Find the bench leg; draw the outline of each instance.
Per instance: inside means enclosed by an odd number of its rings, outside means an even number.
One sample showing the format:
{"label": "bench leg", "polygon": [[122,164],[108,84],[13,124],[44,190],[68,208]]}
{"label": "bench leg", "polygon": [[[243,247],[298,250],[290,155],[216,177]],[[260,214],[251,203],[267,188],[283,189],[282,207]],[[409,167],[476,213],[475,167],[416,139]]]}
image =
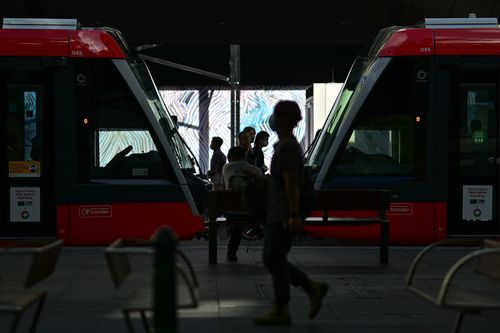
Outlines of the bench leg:
{"label": "bench leg", "polygon": [[458,333],[460,330],[463,319],[465,314],[462,312],[460,312],[457,316],[455,320],[454,325],[452,331],[454,333]]}
{"label": "bench leg", "polygon": [[21,311],[17,311],[14,313],[14,317],[12,322],[11,327],[9,332],[11,333],[15,333],[17,329],[17,325],[18,326],[21,314]]}
{"label": "bench leg", "polygon": [[47,295],[48,294],[44,293],[39,300],[38,303],[34,317],[32,323],[30,330],[30,333],[34,333],[36,329],[39,318],[45,301]]}
{"label": "bench leg", "polygon": [[130,317],[130,312],[131,311],[123,309],[125,310],[122,310],[125,321],[126,326],[129,333],[134,333],[134,329],[133,324]]}
{"label": "bench leg", "polygon": [[208,236],[209,246],[208,250],[209,260],[209,264],[217,264],[217,224],[215,223],[209,223],[208,227],[208,231],[209,235]]}
{"label": "bench leg", "polygon": [[145,332],[150,332],[150,329],[148,319],[144,310],[139,310],[140,314],[144,329],[145,329]]}
{"label": "bench leg", "polygon": [[389,252],[388,254],[389,238],[389,225],[388,221],[383,221],[385,222],[380,223],[380,263],[383,264],[388,264],[388,260]]}

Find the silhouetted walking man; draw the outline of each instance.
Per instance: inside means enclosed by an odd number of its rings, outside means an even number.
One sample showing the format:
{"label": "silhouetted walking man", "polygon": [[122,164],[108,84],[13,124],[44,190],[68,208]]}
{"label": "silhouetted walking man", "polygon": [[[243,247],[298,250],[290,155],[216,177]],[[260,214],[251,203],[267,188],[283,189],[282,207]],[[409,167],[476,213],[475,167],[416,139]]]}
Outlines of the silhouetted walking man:
{"label": "silhouetted walking man", "polygon": [[266,223],[264,229],[265,237],[263,253],[263,262],[271,274],[275,297],[275,302],[270,312],[255,318],[254,322],[258,325],[289,325],[291,321],[288,305],[290,298],[290,284],[302,287],[309,297],[310,301],[309,318],[314,318],[320,309],[323,299],[328,291],[328,284],[311,281],[307,275],[295,266],[287,261],[287,257],[294,235],[302,229],[302,219],[300,209],[300,189],[305,179],[302,149],[293,134],[293,130],[302,118],[299,106],[294,101],[281,101],[276,104],[269,122],[272,130],[277,132],[279,140],[274,147],[274,152],[271,163],[271,175],[268,186],[266,214]]}

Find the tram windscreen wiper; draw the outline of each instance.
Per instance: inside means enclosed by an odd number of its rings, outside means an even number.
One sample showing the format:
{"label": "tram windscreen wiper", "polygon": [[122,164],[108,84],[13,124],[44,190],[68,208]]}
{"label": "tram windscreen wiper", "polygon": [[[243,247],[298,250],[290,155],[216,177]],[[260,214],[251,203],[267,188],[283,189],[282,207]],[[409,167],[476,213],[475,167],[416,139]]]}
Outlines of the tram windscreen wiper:
{"label": "tram windscreen wiper", "polygon": [[182,142],[184,146],[188,151],[190,155],[189,157],[193,160],[198,169],[198,172],[201,173],[201,168],[199,162],[196,157],[194,153],[192,151],[189,146],[184,139],[180,134],[176,128],[174,128],[173,127],[172,132],[177,134],[177,136]]}

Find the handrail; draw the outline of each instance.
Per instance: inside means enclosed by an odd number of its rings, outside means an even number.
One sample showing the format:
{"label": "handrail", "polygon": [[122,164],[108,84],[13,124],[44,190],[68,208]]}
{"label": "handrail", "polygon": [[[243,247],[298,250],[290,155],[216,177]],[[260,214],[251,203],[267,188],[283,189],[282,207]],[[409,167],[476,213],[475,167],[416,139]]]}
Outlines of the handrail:
{"label": "handrail", "polygon": [[466,255],[458,260],[448,271],[444,278],[440,289],[439,294],[437,301],[438,305],[442,305],[448,292],[450,284],[452,279],[461,268],[464,265],[477,257],[485,255],[500,254],[500,248],[489,248],[477,250],[471,253]]}
{"label": "handrail", "polygon": [[[188,267],[190,273],[193,281],[194,287],[198,287],[198,283],[194,270],[193,266],[185,254],[180,251],[180,250],[176,248],[176,252],[184,261]],[[189,289],[193,289],[190,285],[189,288]]]}
{"label": "handrail", "polygon": [[135,248],[106,248],[105,252],[107,253],[120,254],[126,254],[145,255],[150,255],[154,254],[154,250],[153,249]]}
{"label": "handrail", "polygon": [[433,249],[440,246],[445,245],[464,245],[464,243],[467,245],[481,245],[483,240],[481,239],[476,239],[467,238],[463,239],[446,239],[435,242],[427,246],[422,250],[418,254],[413,261],[411,265],[406,278],[406,282],[407,286],[411,286],[413,279],[417,266],[427,253],[428,253]]}
{"label": "handrail", "polygon": [[20,255],[31,254],[40,253],[44,251],[46,251],[58,246],[62,243],[63,243],[63,240],[56,240],[45,245],[38,247],[19,247],[21,248],[12,247],[4,248],[0,249],[0,255],[12,254],[13,255]]}
{"label": "handrail", "polygon": [[[154,254],[156,252],[151,248],[129,248],[131,247],[124,248],[120,248],[112,247],[114,243],[120,242],[117,244],[123,244],[120,239],[113,243],[107,248],[105,250],[106,253],[119,254],[147,255],[149,256]],[[188,268],[191,277],[193,282],[193,286],[189,285],[189,288],[192,289],[199,286],[195,273],[194,269],[191,263],[184,253],[183,253],[178,249],[176,247],[175,251],[177,255],[181,258]],[[153,244],[149,244],[150,246]]]}
{"label": "handrail", "polygon": [[191,303],[191,304],[184,307],[195,307],[198,305],[198,301],[196,296],[195,294],[195,290],[191,285],[188,277],[186,273],[181,267],[177,266],[176,267],[176,268],[185,282],[188,287],[189,294],[192,302]]}

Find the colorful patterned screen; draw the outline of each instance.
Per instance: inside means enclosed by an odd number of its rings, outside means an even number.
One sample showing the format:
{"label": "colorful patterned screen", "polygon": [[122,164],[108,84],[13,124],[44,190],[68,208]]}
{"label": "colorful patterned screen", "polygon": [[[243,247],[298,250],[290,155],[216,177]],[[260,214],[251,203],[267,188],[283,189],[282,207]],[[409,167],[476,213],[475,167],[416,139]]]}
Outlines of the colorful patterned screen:
{"label": "colorful patterned screen", "polygon": [[[198,160],[202,171],[207,172],[211,155],[209,147],[210,139],[214,136],[219,136],[224,140],[222,150],[225,155],[230,147],[230,90],[225,87],[202,87],[198,88],[162,87],[160,93],[171,115],[178,117],[179,131]],[[279,100],[292,100],[297,102],[303,113],[303,120],[296,129],[295,133],[300,143],[304,142],[306,129],[304,110],[305,111],[306,87],[292,87],[266,88],[242,87],[240,98],[240,130],[247,126],[254,127],[257,133],[262,130],[270,134],[269,146],[264,149],[266,165],[269,165],[273,150],[272,146],[277,140],[277,135],[269,129],[268,121],[274,106]]]}

